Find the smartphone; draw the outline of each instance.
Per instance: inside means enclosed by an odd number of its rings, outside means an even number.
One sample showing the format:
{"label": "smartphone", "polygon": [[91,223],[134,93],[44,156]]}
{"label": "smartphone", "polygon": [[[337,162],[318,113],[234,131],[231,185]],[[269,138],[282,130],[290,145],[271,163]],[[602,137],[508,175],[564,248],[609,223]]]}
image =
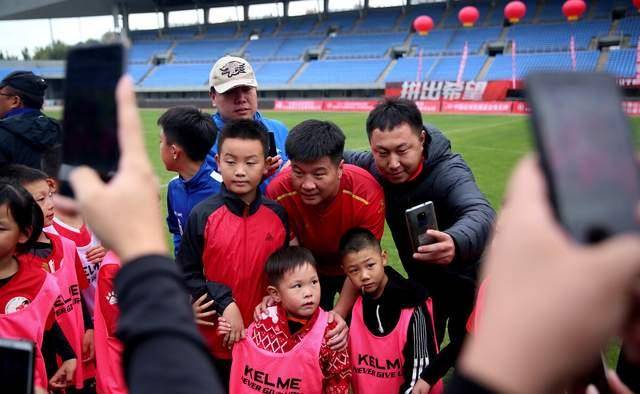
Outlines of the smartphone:
{"label": "smartphone", "polygon": [[35,347],[32,342],[20,340],[0,339],[0,382],[2,382],[2,392],[21,394],[33,394],[35,355]]}
{"label": "smartphone", "polygon": [[433,243],[432,237],[427,235],[426,231],[430,229],[434,230],[438,229],[436,216],[433,202],[429,201],[405,210],[405,215],[407,227],[414,250],[416,253],[419,246]]}
{"label": "smartphone", "polygon": [[615,234],[640,231],[640,227],[636,220],[636,211],[640,196],[640,170],[636,159],[630,124],[622,109],[620,91],[613,77],[603,73],[569,72],[533,73],[526,81],[527,96],[532,112],[531,116],[535,143],[539,154],[540,163],[545,176],[552,205],[557,219],[574,239],[585,244],[596,243]]}
{"label": "smartphone", "polygon": [[272,132],[268,132],[269,136],[269,152],[268,156],[270,157],[274,157],[278,154],[277,152],[277,148],[275,138],[275,134]]}
{"label": "smartphone", "polygon": [[104,180],[108,180],[116,173],[119,156],[119,150],[117,132],[117,107],[115,99],[116,85],[126,69],[126,55],[124,46],[120,43],[76,46],[70,50],[67,57],[64,96],[62,164],[59,174],[62,194],[71,194],[67,184],[69,172],[77,166],[86,165],[94,168]]}

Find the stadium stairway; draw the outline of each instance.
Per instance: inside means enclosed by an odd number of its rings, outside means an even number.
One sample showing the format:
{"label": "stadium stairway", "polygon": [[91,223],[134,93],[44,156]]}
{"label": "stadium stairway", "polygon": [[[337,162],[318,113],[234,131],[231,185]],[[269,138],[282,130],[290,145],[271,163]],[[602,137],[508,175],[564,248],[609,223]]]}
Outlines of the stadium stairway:
{"label": "stadium stairway", "polygon": [[299,76],[308,68],[310,63],[308,62],[303,62],[301,66],[299,68],[292,76],[287,82],[288,85],[292,85]]}
{"label": "stadium stairway", "polygon": [[377,83],[384,82],[386,78],[393,68],[394,68],[398,61],[397,59],[392,59],[382,72],[375,82]]}
{"label": "stadium stairway", "polygon": [[494,61],[495,61],[495,57],[488,56],[484,64],[476,77],[476,80],[484,80],[486,75],[491,67]]}
{"label": "stadium stairway", "polygon": [[608,48],[602,48],[596,67],[596,71],[600,72],[602,71],[606,71],[606,65],[608,64],[609,56],[610,53]]}

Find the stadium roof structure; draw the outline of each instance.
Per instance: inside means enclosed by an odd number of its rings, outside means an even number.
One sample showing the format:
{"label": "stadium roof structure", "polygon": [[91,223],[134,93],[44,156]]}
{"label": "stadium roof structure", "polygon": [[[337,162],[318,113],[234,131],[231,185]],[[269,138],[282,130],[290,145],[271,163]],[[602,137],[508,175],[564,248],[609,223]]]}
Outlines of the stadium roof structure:
{"label": "stadium roof structure", "polygon": [[114,10],[126,9],[127,13],[141,13],[172,10],[183,10],[199,8],[241,5],[271,3],[275,0],[239,0],[235,1],[225,0],[0,0],[0,20],[54,18],[110,15],[114,14]]}

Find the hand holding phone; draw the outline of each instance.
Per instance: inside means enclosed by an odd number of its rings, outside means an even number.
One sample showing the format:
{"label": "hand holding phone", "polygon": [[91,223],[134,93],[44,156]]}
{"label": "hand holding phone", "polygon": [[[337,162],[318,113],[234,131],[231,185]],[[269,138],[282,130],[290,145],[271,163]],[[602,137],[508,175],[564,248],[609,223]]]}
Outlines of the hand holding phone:
{"label": "hand holding phone", "polygon": [[434,239],[427,234],[427,230],[437,230],[438,228],[433,202],[429,201],[410,208],[405,211],[405,215],[407,227],[412,244],[414,252],[417,252],[420,246],[429,244],[435,241]]}

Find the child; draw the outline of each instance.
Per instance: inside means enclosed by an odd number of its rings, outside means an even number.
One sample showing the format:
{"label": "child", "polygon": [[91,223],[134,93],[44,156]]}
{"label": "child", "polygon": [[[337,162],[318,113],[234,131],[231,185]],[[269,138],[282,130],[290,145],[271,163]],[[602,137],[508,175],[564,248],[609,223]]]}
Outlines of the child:
{"label": "child", "polygon": [[[333,351],[326,344],[325,333],[331,328],[327,321],[328,313],[319,308],[320,296],[320,285],[314,257],[307,249],[295,246],[280,250],[272,255],[265,266],[265,270],[269,283],[267,290],[276,302],[276,306],[269,307],[262,319],[251,324],[247,330],[247,339],[234,345],[230,387],[230,393],[261,393],[268,388],[283,392],[318,393],[349,393],[349,384],[351,375],[348,350]],[[230,327],[221,318],[219,332],[226,332]]]}
{"label": "child", "polygon": [[[42,212],[29,193],[20,186],[0,180],[0,337],[27,340],[36,344],[35,352],[36,356],[34,376],[35,386],[44,390],[48,389],[47,372],[41,350],[43,343],[44,330],[60,331],[53,321],[53,307],[60,290],[54,277],[40,269],[24,263],[17,253],[28,250],[41,234],[43,219]],[[67,377],[72,378],[76,364],[75,356],[63,358],[64,362],[52,379],[52,387],[66,385]]]}
{"label": "child", "polygon": [[95,327],[96,368],[97,394],[126,394],[128,390],[124,381],[121,357],[123,346],[121,342],[115,337],[116,325],[119,314],[117,299],[114,288],[114,280],[120,268],[120,261],[113,252],[108,252],[101,265],[98,275],[97,295],[94,321]]}
{"label": "child", "polygon": [[255,306],[260,303],[267,287],[264,266],[269,255],[289,243],[288,221],[284,209],[276,203],[263,197],[258,187],[266,171],[266,158],[269,151],[268,135],[263,125],[252,120],[239,120],[225,124],[218,141],[219,152],[216,158],[223,181],[220,193],[203,200],[191,211],[183,237],[177,260],[183,271],[186,285],[196,303],[215,301],[213,307],[233,328],[223,337],[216,335],[213,322],[199,327],[215,358],[222,382],[227,382],[231,364],[229,347],[244,335],[245,322],[251,321]]}
{"label": "child", "polygon": [[[81,295],[81,291],[87,288],[88,284],[74,243],[66,238],[43,231],[30,249],[22,254],[20,258],[24,263],[39,267],[52,274],[56,279],[60,288],[60,296],[54,305],[56,319],[70,344],[76,356],[83,361],[78,363],[75,374],[75,386],[80,390],[84,385],[85,373],[83,363],[88,363],[94,358],[93,341],[93,322],[88,308]],[[26,189],[32,196],[41,209],[44,217],[43,226],[45,228],[51,225],[54,217],[54,211],[52,199],[53,194],[46,174],[39,170],[19,165],[11,165],[4,168],[1,175],[14,180]]]}
{"label": "child", "polygon": [[342,238],[340,244],[343,269],[355,287],[362,290],[362,295],[357,299],[352,311],[352,318],[350,330],[350,346],[354,393],[401,393],[410,392],[415,394],[440,393],[442,388],[438,371],[434,371],[438,351],[431,311],[431,301],[422,287],[402,277],[390,267],[386,267],[387,253],[381,249],[379,241],[370,231],[360,228],[355,228],[348,231]]}
{"label": "child", "polygon": [[167,201],[168,214],[167,219],[169,230],[173,234],[174,254],[178,255],[183,232],[186,227],[185,223],[193,207],[205,198],[219,193],[222,180],[221,176],[205,159],[217,136],[217,129],[210,116],[194,107],[174,107],[169,109],[159,118],[157,123],[161,127],[160,138],[160,156],[167,170],[177,172],[178,176],[170,181],[168,186]]}

